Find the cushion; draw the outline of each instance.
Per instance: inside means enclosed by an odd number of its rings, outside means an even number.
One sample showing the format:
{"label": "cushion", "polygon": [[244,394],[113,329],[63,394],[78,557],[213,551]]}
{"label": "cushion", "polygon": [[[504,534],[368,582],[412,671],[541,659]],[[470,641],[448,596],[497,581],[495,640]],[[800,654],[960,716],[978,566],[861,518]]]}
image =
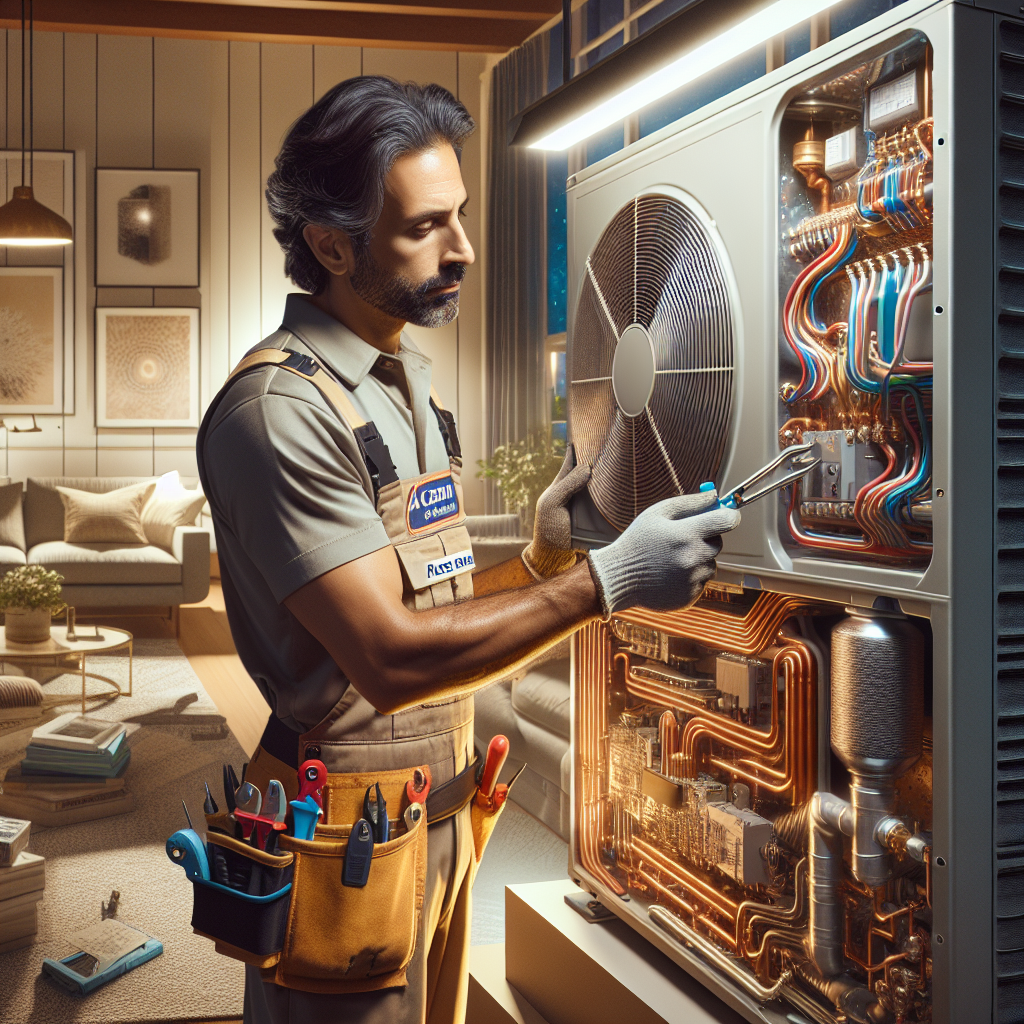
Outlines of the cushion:
{"label": "cushion", "polygon": [[24,515],[27,549],[43,541],[64,540],[64,504],[56,488],[62,486],[98,494],[108,492],[128,485],[151,481],[153,477],[30,477],[27,482],[24,504]]}
{"label": "cushion", "polygon": [[111,543],[73,544],[61,541],[52,541],[33,546],[28,553],[28,563],[42,565],[63,574],[65,585],[102,584],[176,584],[181,582],[181,565],[170,553],[151,545],[138,545],[128,546]]}
{"label": "cushion", "polygon": [[10,546],[25,551],[26,547],[22,503],[23,489],[20,483],[0,485],[0,546]]}
{"label": "cushion", "polygon": [[174,470],[158,479],[152,494],[142,509],[141,520],[148,543],[170,550],[172,544],[174,531],[178,526],[195,525],[196,519],[207,500],[201,489],[189,490],[182,486],[178,472]]}
{"label": "cushion", "polygon": [[70,543],[147,543],[147,538],[141,522],[141,511],[154,489],[156,483],[141,483],[100,494],[60,486],[56,488],[64,504],[64,541]]}
{"label": "cushion", "polygon": [[19,548],[7,545],[0,544],[0,575],[1,575],[20,565],[26,565],[26,556],[24,551]]}
{"label": "cushion", "polygon": [[522,678],[512,683],[511,700],[513,709],[524,718],[568,740],[570,736],[570,710],[569,659],[561,659],[546,664],[529,672]]}

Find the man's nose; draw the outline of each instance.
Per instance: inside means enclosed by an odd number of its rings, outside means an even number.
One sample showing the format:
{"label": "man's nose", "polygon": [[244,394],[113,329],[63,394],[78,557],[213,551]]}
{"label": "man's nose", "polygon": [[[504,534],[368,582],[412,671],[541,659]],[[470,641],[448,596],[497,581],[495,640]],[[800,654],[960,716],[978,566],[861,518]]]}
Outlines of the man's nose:
{"label": "man's nose", "polygon": [[460,220],[456,220],[453,226],[451,247],[443,262],[456,262],[470,265],[475,262],[475,253],[466,233]]}

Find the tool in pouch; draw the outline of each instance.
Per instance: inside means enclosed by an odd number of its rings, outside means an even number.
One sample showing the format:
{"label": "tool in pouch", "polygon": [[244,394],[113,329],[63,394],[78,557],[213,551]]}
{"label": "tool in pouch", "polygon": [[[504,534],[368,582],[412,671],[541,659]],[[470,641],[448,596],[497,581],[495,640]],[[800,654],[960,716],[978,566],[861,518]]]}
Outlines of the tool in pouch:
{"label": "tool in pouch", "polygon": [[509,790],[525,767],[525,763],[507,784],[498,783],[498,778],[509,752],[509,740],[499,733],[490,740],[485,757],[479,772],[477,789],[472,802],[471,817],[476,859],[479,863],[486,845],[508,796]]}

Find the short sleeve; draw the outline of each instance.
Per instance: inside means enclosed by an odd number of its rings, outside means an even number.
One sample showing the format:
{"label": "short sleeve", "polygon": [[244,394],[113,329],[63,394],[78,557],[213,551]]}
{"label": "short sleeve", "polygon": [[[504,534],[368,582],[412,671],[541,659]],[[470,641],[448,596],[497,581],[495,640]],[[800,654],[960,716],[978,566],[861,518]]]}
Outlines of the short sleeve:
{"label": "short sleeve", "polygon": [[239,381],[231,390],[229,408],[215,418],[202,440],[201,460],[205,487],[218,530],[226,530],[256,566],[278,602],[326,572],[388,545],[390,541],[373,504],[371,482],[352,432],[328,406],[314,386],[283,370],[264,370]]}

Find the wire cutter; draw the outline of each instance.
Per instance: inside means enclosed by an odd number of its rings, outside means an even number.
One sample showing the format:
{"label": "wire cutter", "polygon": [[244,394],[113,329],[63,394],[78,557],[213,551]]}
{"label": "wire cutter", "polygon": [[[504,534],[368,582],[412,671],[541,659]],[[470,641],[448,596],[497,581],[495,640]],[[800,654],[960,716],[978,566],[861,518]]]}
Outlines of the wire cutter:
{"label": "wire cutter", "polygon": [[[787,447],[778,456],[757,472],[737,486],[729,489],[727,495],[719,501],[719,506],[737,509],[741,508],[803,477],[822,462],[821,458],[808,457],[810,452],[817,444],[813,441]],[[767,478],[771,477],[774,472],[793,459],[798,468],[764,485],[758,490],[748,493],[749,489]],[[700,492],[714,491],[715,485],[712,481],[700,484]]]}
{"label": "wire cutter", "polygon": [[390,824],[386,804],[380,788],[379,783],[367,788],[364,798],[363,809],[363,818],[369,822],[373,836],[374,843],[384,843],[388,841],[390,833]]}

